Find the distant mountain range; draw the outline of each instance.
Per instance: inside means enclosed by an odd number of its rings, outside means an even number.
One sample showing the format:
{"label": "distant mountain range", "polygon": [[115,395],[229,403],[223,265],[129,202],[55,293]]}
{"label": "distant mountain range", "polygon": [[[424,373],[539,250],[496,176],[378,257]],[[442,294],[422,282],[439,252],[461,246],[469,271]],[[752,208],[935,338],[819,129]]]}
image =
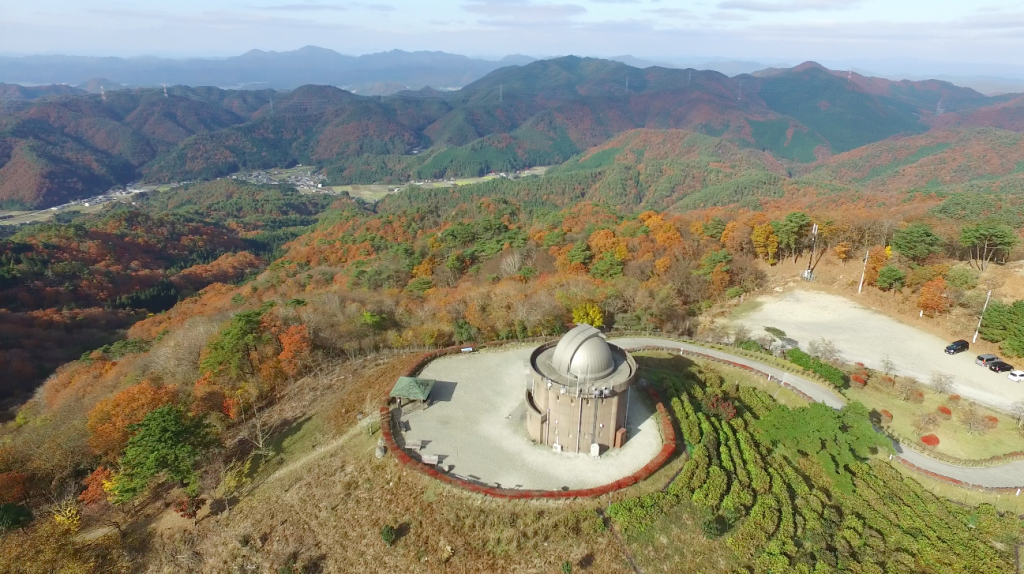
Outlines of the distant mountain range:
{"label": "distant mountain range", "polygon": [[564,57],[502,67],[456,91],[410,90],[383,97],[367,97],[327,85],[308,85],[286,92],[182,87],[107,91],[101,95],[59,86],[47,88],[0,87],[0,95],[13,94],[0,109],[0,205],[37,207],[54,205],[141,178],[156,182],[215,178],[243,169],[260,169],[301,163],[318,165],[334,184],[383,182],[398,183],[411,179],[463,176],[560,163],[623,132],[639,128],[684,129],[719,137],[743,149],[771,155],[782,171],[800,171],[802,166],[888,138],[924,133],[934,128],[995,127],[1024,132],[1024,97],[1010,95],[993,98],[943,81],[894,81],[827,69],[813,62],[730,77],[714,71],[657,67],[641,69],[610,60]]}
{"label": "distant mountain range", "polygon": [[97,78],[127,87],[170,85],[208,86],[249,89],[293,89],[306,84],[332,85],[367,95],[387,94],[406,89],[419,89],[426,86],[442,89],[461,87],[500,67],[528,63],[534,59],[524,56],[508,56],[496,62],[440,52],[406,52],[398,50],[355,57],[343,55],[332,50],[310,46],[298,50],[282,52],[252,50],[239,56],[220,59],[167,59],[151,57],[130,58],[63,56],[0,57],[0,82],[27,84],[66,84],[79,86]]}

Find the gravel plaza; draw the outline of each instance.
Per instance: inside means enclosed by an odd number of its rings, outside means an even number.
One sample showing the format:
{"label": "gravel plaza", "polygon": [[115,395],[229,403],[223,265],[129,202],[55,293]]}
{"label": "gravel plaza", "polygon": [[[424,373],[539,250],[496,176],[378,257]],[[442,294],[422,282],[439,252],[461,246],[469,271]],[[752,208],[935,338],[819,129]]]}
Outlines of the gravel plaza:
{"label": "gravel plaza", "polygon": [[525,428],[527,371],[531,353],[536,345],[487,350],[439,358],[426,366],[418,376],[436,380],[431,396],[431,405],[426,408],[415,405],[397,413],[396,440],[415,458],[437,456],[438,468],[454,476],[488,486],[517,489],[556,490],[591,488],[610,483],[636,472],[659,453],[662,443],[657,419],[645,391],[630,389],[626,426],[628,439],[623,448],[610,450],[594,459],[583,448],[580,454],[552,452],[551,447],[533,444]]}

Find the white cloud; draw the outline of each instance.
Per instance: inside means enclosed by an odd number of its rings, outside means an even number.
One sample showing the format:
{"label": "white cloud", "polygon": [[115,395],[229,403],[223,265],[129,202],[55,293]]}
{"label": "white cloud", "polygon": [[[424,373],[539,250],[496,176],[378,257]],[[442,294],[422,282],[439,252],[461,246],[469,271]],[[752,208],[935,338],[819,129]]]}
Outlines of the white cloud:
{"label": "white cloud", "polygon": [[774,2],[758,0],[727,0],[718,4],[718,8],[726,10],[738,10],[758,12],[789,12],[812,11],[824,11],[847,10],[860,3],[860,0],[795,0],[780,2]]}
{"label": "white cloud", "polygon": [[531,2],[527,0],[476,0],[463,6],[463,10],[489,18],[478,23],[489,26],[509,26],[528,25],[532,26],[559,25],[565,24],[574,17],[587,13],[586,7],[574,4],[540,4]]}

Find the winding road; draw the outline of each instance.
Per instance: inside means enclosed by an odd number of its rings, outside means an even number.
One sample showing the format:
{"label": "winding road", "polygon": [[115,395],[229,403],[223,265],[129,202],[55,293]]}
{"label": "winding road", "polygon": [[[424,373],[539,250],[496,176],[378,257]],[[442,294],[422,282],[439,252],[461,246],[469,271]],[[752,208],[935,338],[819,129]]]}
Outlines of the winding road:
{"label": "winding road", "polygon": [[[614,344],[628,350],[638,349],[644,347],[659,347],[677,349],[688,354],[733,362],[749,367],[788,384],[817,401],[837,409],[842,408],[846,402],[844,398],[832,391],[809,380],[758,361],[719,350],[674,340],[657,337],[622,337],[609,340]],[[993,466],[977,467],[960,466],[937,460],[893,442],[897,453],[894,457],[901,459],[920,469],[972,485],[994,488],[1024,488],[1024,461],[1016,461]]]}

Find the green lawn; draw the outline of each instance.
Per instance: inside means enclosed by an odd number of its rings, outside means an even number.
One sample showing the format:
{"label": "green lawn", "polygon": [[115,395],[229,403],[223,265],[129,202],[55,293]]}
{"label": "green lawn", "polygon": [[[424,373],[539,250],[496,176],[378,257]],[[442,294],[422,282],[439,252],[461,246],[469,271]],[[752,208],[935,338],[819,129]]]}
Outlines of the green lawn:
{"label": "green lawn", "polygon": [[[1018,433],[1015,422],[1007,415],[976,404],[975,409],[983,415],[996,416],[999,420],[996,428],[980,435],[969,435],[959,420],[961,414],[967,407],[966,399],[957,406],[949,405],[954,414],[950,420],[943,420],[931,433],[939,437],[940,443],[935,450],[943,454],[967,460],[984,459],[994,456],[1024,450],[1024,438]],[[926,389],[924,402],[917,404],[905,401],[891,393],[870,385],[862,389],[850,388],[843,392],[851,400],[860,401],[870,409],[887,410],[893,414],[893,421],[889,426],[894,432],[908,439],[917,440],[918,436],[912,425],[922,413],[935,413],[938,406],[946,404],[946,395],[938,395]]]}

